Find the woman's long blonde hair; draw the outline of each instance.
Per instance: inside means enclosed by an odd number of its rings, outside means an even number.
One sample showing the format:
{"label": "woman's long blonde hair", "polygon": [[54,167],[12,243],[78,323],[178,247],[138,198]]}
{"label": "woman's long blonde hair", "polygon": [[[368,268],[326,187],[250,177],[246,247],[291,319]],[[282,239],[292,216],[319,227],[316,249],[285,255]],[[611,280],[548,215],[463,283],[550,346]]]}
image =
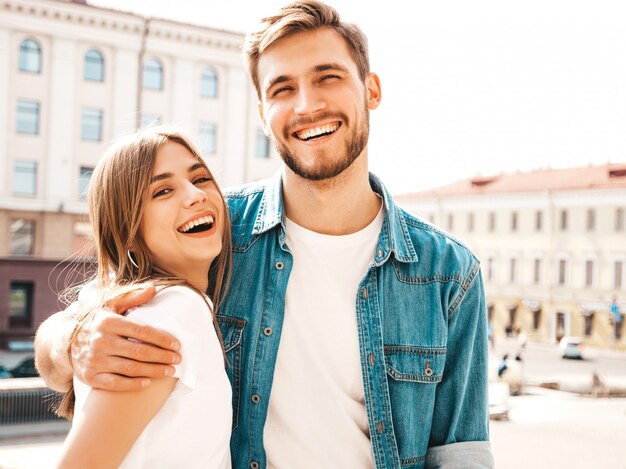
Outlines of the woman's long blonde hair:
{"label": "woman's long blonde hair", "polygon": [[[147,282],[156,285],[185,285],[201,293],[184,279],[175,277],[154,265],[140,229],[158,149],[168,141],[182,145],[200,162],[206,166],[198,150],[180,131],[166,126],[152,126],[120,139],[110,146],[94,170],[88,190],[89,215],[96,248],[98,269],[96,275],[98,295],[76,318],[76,326],[70,340],[70,346],[85,323],[111,299],[136,289]],[[222,250],[210,268],[212,290],[210,294],[213,303],[212,312],[214,326],[221,342],[220,330],[216,320],[216,315],[228,286],[231,262],[231,232],[227,206],[218,186],[224,208]],[[74,392],[73,385],[64,395],[56,413],[69,419],[73,418]]]}

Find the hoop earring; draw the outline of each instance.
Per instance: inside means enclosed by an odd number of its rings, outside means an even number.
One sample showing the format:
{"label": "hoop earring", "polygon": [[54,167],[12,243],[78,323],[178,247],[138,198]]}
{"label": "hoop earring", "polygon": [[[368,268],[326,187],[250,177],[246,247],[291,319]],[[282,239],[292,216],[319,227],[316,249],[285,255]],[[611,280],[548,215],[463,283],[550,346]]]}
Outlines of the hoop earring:
{"label": "hoop earring", "polygon": [[139,269],[139,267],[132,257],[131,254],[130,250],[128,250],[127,253],[128,258],[130,262],[135,268]]}

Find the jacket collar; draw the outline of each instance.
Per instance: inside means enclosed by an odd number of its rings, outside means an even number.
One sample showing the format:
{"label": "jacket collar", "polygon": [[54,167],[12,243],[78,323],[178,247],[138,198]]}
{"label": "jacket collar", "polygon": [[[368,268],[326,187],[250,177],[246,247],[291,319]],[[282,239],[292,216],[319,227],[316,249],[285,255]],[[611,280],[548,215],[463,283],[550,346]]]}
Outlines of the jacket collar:
{"label": "jacket collar", "polygon": [[[418,258],[411,238],[408,232],[404,215],[402,211],[395,203],[392,197],[378,177],[370,172],[369,176],[371,188],[383,199],[384,219],[374,259],[376,265],[384,264],[392,252],[396,259],[402,262],[417,262]],[[284,214],[284,209],[282,191],[282,175],[280,171],[266,182],[260,208],[257,215],[252,233],[254,235],[258,235],[270,230],[283,222]]]}

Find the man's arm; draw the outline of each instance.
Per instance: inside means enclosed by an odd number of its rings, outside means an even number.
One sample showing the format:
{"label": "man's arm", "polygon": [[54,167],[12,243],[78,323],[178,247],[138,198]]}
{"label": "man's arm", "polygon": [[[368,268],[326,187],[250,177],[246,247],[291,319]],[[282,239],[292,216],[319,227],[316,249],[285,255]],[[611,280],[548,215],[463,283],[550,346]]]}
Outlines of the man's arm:
{"label": "man's arm", "polygon": [[451,309],[448,315],[448,334],[446,363],[442,381],[437,387],[432,429],[426,461],[426,468],[450,467],[493,468],[493,460],[489,443],[488,386],[488,350],[486,308],[483,284],[478,262],[475,261],[469,274],[451,302]]}
{"label": "man's arm", "polygon": [[75,326],[74,314],[78,306],[73,306],[62,312],[53,315],[40,326],[35,339],[35,357],[38,371],[49,387],[59,391],[67,391],[73,375],[91,387],[115,391],[134,391],[147,387],[150,383],[150,378],[161,378],[174,375],[174,368],[170,365],[181,361],[178,352],[179,343],[173,336],[150,326],[135,322],[120,315],[131,308],[146,303],[155,295],[153,286],[115,299],[107,305],[109,310],[98,310],[91,320],[87,322],[78,334],[71,348],[71,359],[68,353],[70,337]]}

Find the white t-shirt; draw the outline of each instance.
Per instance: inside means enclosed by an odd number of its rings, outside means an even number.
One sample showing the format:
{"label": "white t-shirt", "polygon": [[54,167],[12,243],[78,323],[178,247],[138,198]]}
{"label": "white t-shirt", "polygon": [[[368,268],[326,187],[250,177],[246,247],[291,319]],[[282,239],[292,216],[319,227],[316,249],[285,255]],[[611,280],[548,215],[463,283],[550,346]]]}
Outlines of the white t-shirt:
{"label": "white t-shirt", "polygon": [[284,319],[264,434],[264,444],[269,468],[289,469],[294,468],[329,469],[374,468],[365,403],[356,318],[356,297],[359,285],[373,259],[383,219],[382,209],[373,222],[361,231],[346,236],[332,236],[315,233],[286,220],[286,242],[293,256],[293,266],[287,287]]}
{"label": "white t-shirt", "polygon": [[[180,341],[182,362],[175,366],[178,380],[172,392],[164,404],[138,438],[120,467],[127,468],[204,468],[227,469],[231,467],[229,443],[230,439],[232,418],[231,387],[226,373],[222,351],[212,321],[211,314],[205,302],[197,293],[186,287],[176,286],[161,289],[152,301],[129,312],[126,316],[138,322],[157,327],[170,333]],[[76,398],[75,413],[79,413],[84,405],[91,388],[74,377],[74,386]]]}

